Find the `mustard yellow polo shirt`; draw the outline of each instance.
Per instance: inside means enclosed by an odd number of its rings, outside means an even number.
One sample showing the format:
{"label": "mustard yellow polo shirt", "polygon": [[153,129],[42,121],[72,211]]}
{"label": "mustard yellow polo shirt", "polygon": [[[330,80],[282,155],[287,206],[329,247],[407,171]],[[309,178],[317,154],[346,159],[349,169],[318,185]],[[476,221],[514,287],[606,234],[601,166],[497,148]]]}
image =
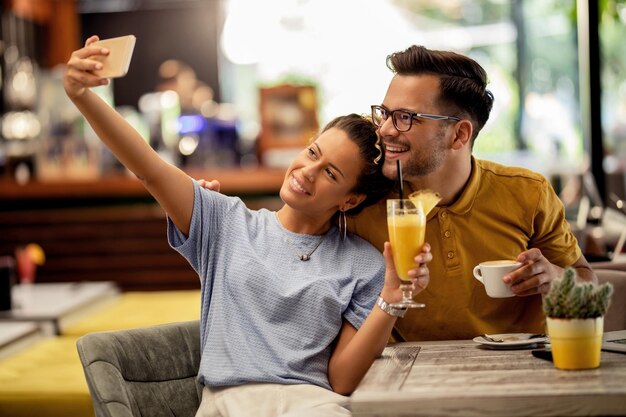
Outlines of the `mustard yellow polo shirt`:
{"label": "mustard yellow polo shirt", "polygon": [[[483,333],[544,332],[544,318],[540,295],[499,299],[487,297],[483,284],[473,278],[473,267],[484,260],[515,259],[521,252],[530,248],[539,248],[549,261],[562,267],[571,265],[581,256],[581,252],[565,218],[563,205],[549,183],[543,176],[523,168],[506,166],[473,158],[471,179],[460,197],[453,205],[434,208],[428,216],[425,240],[432,246],[433,261],[429,264],[430,283],[426,290],[416,296],[415,300],[426,304],[426,308],[410,310],[403,319],[398,320],[395,327],[396,337],[409,341],[422,340],[469,339]],[[383,200],[376,205],[367,208],[355,218],[349,218],[348,228],[373,244],[381,251],[388,236],[386,221],[386,202]]]}

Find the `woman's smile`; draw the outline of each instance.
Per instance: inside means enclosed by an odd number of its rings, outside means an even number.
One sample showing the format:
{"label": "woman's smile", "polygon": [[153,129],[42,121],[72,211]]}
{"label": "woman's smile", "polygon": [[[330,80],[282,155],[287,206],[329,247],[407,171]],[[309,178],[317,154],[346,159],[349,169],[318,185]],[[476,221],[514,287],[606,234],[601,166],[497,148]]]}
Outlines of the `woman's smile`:
{"label": "woman's smile", "polygon": [[289,183],[291,189],[296,192],[298,193],[302,193],[307,195],[311,195],[311,193],[305,189],[304,184],[304,182],[299,179],[292,172],[291,177]]}

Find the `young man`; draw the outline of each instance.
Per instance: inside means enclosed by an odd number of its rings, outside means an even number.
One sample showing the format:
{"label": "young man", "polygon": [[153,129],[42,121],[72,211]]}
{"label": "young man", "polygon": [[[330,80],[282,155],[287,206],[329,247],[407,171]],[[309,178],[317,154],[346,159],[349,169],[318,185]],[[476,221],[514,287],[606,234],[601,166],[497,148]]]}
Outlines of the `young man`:
{"label": "young man", "polygon": [[[397,339],[404,340],[468,339],[483,333],[527,332],[540,333],[545,331],[540,295],[547,291],[553,278],[561,276],[564,266],[575,266],[580,278],[589,281],[597,281],[565,220],[563,205],[545,178],[531,171],[475,159],[472,155],[472,147],[492,108],[493,96],[486,88],[487,76],[483,68],[470,58],[452,52],[428,50],[420,45],[388,56],[387,65],[395,73],[382,104],[372,106],[372,115],[385,149],[384,175],[397,179],[397,160],[402,164],[405,195],[415,190],[430,189],[440,193],[443,199],[428,216],[426,238],[431,246],[432,261],[428,265],[431,278],[429,287],[414,298],[427,306],[423,309],[412,309],[396,323]],[[503,279],[514,287],[515,298],[488,298],[482,284],[473,277],[472,270],[480,261],[516,259],[524,265]],[[349,228],[381,249],[387,237],[385,200],[349,220]]]}

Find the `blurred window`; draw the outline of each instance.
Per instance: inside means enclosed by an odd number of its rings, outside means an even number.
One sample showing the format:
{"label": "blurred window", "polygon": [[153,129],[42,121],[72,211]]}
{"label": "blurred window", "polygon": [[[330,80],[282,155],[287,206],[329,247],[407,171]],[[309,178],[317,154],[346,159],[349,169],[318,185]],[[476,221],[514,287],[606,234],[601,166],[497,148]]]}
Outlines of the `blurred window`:
{"label": "blurred window", "polygon": [[[599,14],[600,18],[599,27],[601,58],[601,79],[602,99],[601,103],[603,135],[604,139],[604,159],[603,164],[607,182],[608,200],[614,203],[620,200],[626,200],[626,102],[626,48],[623,43],[626,38],[626,0],[608,0],[599,2]],[[624,209],[618,205],[618,209]]]}
{"label": "blurred window", "polygon": [[[235,103],[246,119],[258,120],[257,86],[282,83],[316,85],[319,98],[319,118],[321,126],[336,115],[351,112],[368,114],[368,104],[381,102],[392,74],[385,66],[385,58],[389,53],[406,48],[411,44],[422,44],[432,49],[450,49],[473,57],[487,69],[495,102],[491,117],[475,145],[475,155],[505,163],[526,166],[551,177],[579,170],[584,156],[580,125],[578,90],[578,63],[576,37],[576,0],[381,0],[278,0],[274,2],[258,2],[251,0],[230,0],[225,3],[225,23],[221,39],[222,60],[220,74],[224,99]],[[615,54],[619,54],[619,36],[614,36]]]}

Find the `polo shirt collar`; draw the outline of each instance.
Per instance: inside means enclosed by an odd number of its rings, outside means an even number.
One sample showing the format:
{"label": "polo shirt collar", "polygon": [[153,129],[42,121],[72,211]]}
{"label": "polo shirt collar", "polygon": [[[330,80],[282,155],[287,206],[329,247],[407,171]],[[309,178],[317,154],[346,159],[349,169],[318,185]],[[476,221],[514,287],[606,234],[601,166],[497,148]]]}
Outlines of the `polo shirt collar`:
{"label": "polo shirt collar", "polygon": [[[437,206],[428,214],[427,219],[428,220],[437,215],[438,211],[443,208],[455,214],[462,215],[468,213],[472,208],[480,187],[480,179],[482,175],[482,170],[473,155],[471,157],[471,165],[472,167],[470,177],[459,199],[450,206]],[[396,187],[390,194],[390,198],[399,198],[399,192]],[[410,191],[405,191],[405,194],[412,192]]]}
{"label": "polo shirt collar", "polygon": [[468,213],[472,208],[480,187],[482,172],[480,165],[476,161],[473,155],[471,157],[471,168],[472,166],[470,177],[463,191],[458,199],[451,205],[446,208],[451,212],[460,215]]}

